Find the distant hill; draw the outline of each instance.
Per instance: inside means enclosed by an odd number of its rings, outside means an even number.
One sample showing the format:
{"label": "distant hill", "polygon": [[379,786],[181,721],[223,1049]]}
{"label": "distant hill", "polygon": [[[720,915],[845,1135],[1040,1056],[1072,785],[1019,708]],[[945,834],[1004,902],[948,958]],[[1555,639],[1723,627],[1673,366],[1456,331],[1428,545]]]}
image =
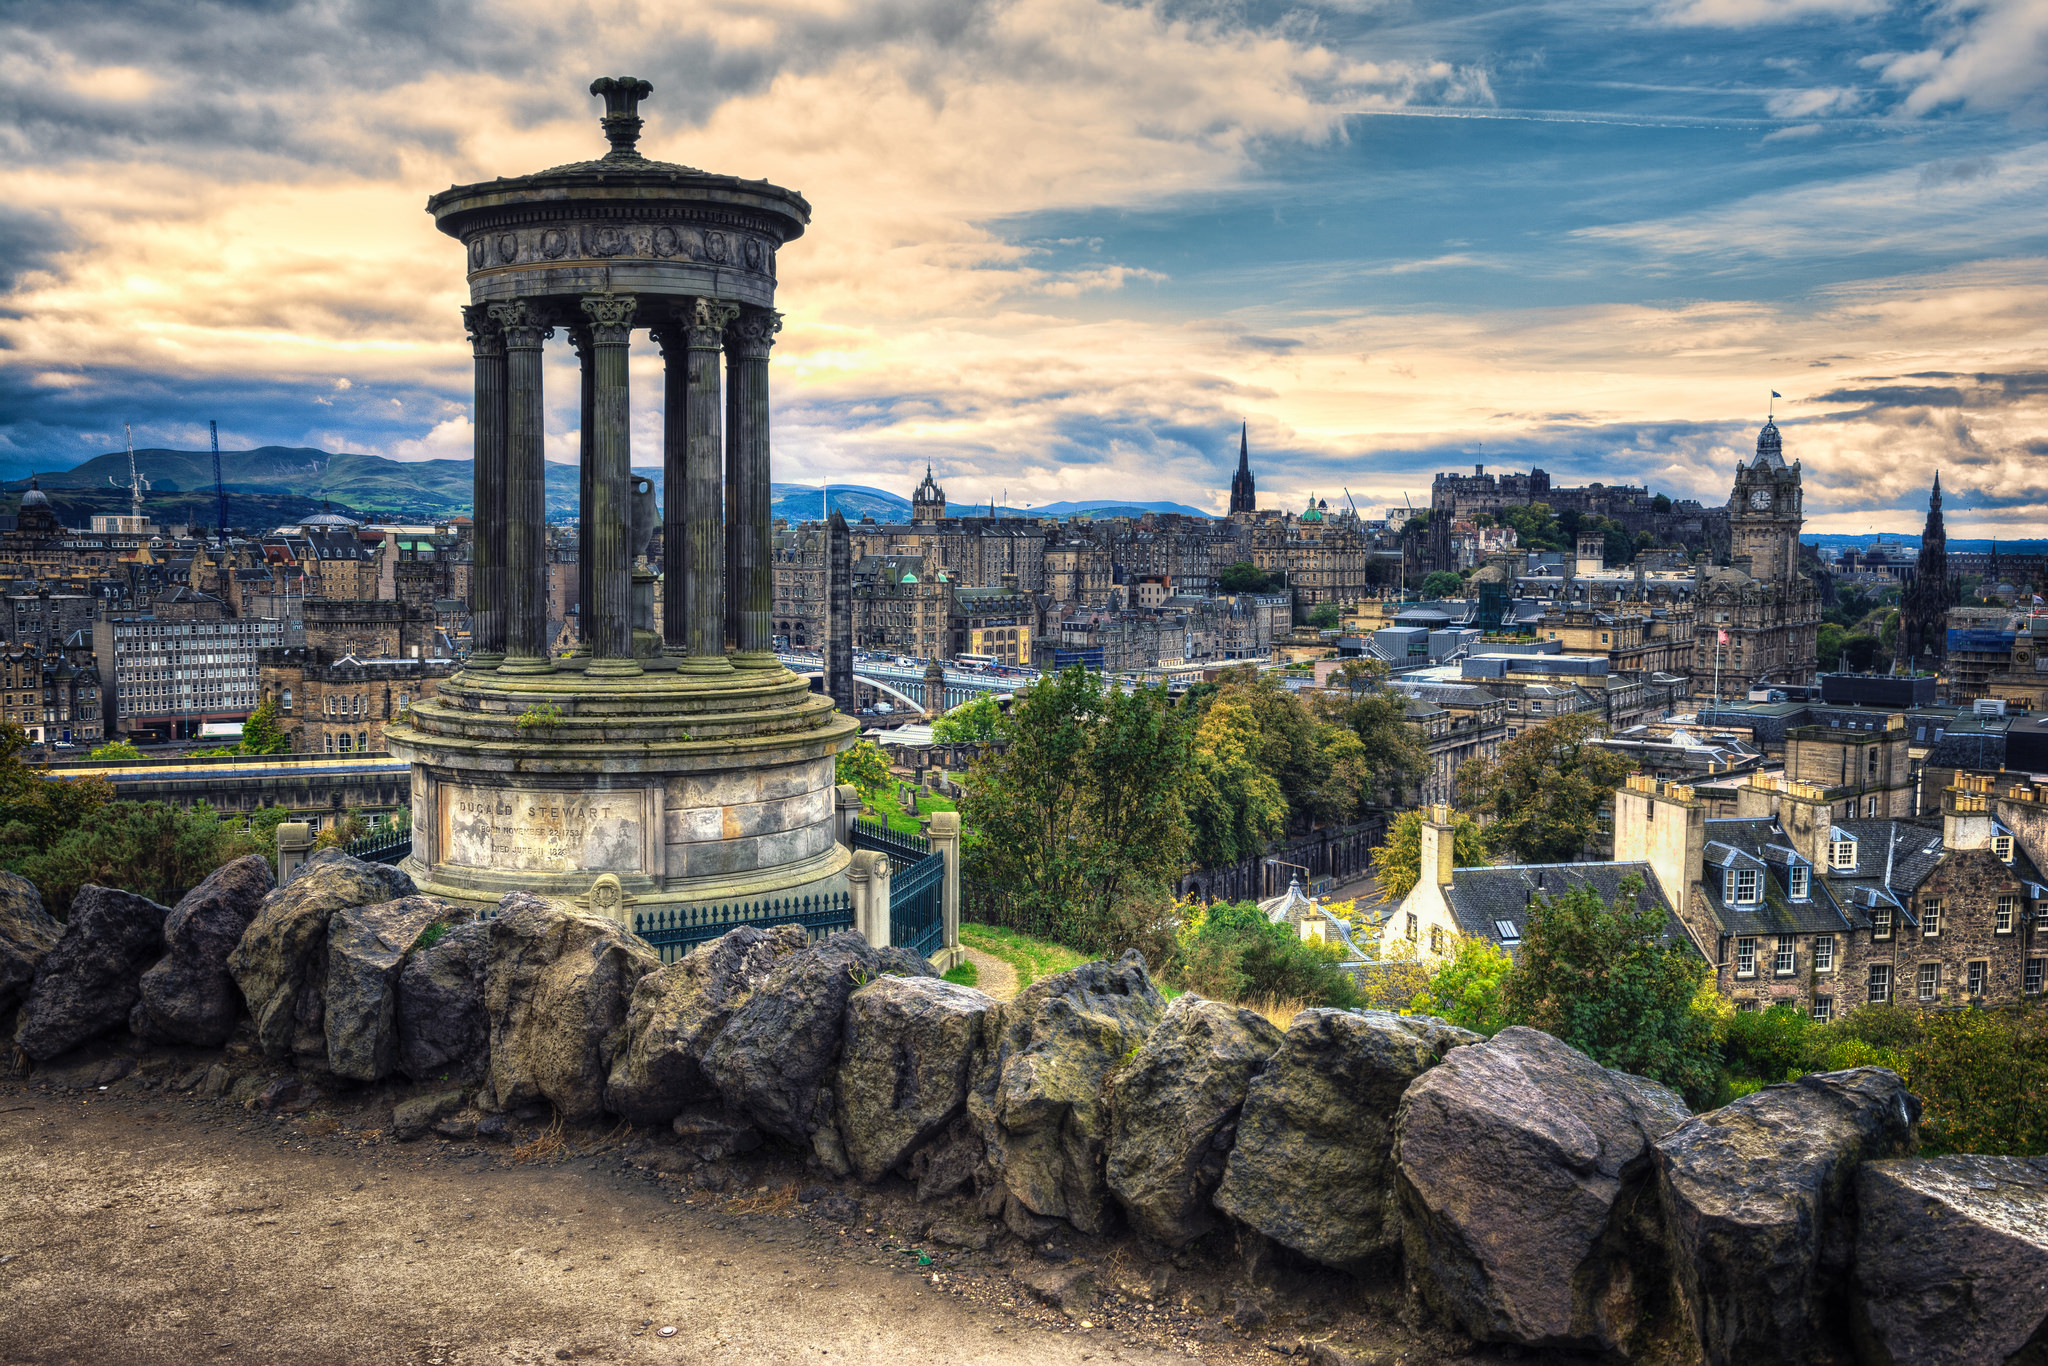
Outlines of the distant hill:
{"label": "distant hill", "polygon": [[[229,498],[229,523],[242,528],[279,524],[318,510],[325,504],[349,515],[429,520],[473,513],[472,462],[466,459],[399,462],[378,455],[327,452],[316,448],[266,446],[221,453],[222,479]],[[212,452],[149,448],[135,451],[135,466],[150,485],[144,508],[161,523],[211,526],[216,519]],[[67,525],[84,525],[92,514],[126,510],[129,500],[129,464],[126,450],[99,455],[69,470],[41,472],[35,478]],[[1172,502],[1137,503],[1098,500],[996,510],[1004,517],[1140,516],[1149,511],[1208,516],[1198,509]],[[868,515],[881,522],[908,521],[911,502],[901,495],[868,486],[832,484],[829,505],[854,522]],[[545,467],[545,507],[551,522],[574,518],[578,501],[576,467],[551,461]],[[795,522],[820,519],[820,485],[771,484],[773,516]],[[649,478],[661,494],[664,472],[656,465],[634,467],[633,473]],[[955,504],[954,516],[986,515],[986,507]],[[0,482],[0,491],[19,495],[28,479]]]}

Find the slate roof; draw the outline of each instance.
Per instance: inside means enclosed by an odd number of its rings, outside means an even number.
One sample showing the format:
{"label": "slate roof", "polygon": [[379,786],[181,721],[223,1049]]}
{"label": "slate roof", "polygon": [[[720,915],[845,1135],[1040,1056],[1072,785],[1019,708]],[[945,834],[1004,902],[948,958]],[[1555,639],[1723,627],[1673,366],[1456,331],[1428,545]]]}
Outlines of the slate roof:
{"label": "slate roof", "polygon": [[1513,947],[1522,938],[1530,903],[1538,894],[1553,898],[1576,886],[1589,885],[1609,904],[1619,900],[1621,883],[1633,877],[1642,881],[1639,896],[1662,908],[1666,917],[1665,941],[1698,950],[1677,918],[1649,863],[1631,861],[1459,868],[1453,872],[1451,885],[1444,890],[1445,899],[1462,932]]}
{"label": "slate roof", "polygon": [[[1794,849],[1775,818],[1740,818],[1708,821],[1702,892],[1719,927],[1730,935],[1761,935],[1840,932],[1868,926],[1867,914],[1859,918],[1852,907],[1846,910],[1825,878],[1810,871],[1808,897],[1797,901],[1790,896],[1790,868],[1801,865],[1811,868],[1811,862]],[[1726,897],[1725,873],[1745,869],[1760,871],[1760,902],[1739,904]]]}

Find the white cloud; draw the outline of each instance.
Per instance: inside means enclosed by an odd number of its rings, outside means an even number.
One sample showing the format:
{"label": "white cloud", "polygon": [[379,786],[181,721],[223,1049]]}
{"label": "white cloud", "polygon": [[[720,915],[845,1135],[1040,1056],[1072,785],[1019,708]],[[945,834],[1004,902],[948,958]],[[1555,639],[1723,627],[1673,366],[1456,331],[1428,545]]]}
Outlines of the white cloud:
{"label": "white cloud", "polygon": [[1878,67],[1882,80],[1905,89],[1904,110],[1912,114],[1925,114],[1952,104],[1977,111],[2039,113],[2048,110],[2048,5],[2039,0],[1945,0],[1935,10],[1946,26],[1936,42],[1923,50],[1871,57],[1866,64]]}
{"label": "white cloud", "polygon": [[1659,17],[1666,22],[1678,25],[1747,28],[1816,19],[1860,17],[1880,13],[1889,8],[1889,0],[1672,0],[1659,9]]}

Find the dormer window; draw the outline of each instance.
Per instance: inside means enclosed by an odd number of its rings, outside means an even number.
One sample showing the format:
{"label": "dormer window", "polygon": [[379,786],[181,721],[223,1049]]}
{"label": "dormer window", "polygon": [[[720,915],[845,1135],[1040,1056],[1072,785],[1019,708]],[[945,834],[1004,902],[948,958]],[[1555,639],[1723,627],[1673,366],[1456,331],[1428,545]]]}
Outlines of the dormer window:
{"label": "dormer window", "polygon": [[1857,841],[1853,839],[1834,839],[1829,843],[1829,863],[1831,868],[1840,869],[1854,869],[1857,865]]}
{"label": "dormer window", "polygon": [[1789,870],[1790,897],[1795,900],[1806,900],[1810,893],[1810,869],[1804,865],[1795,864]]}
{"label": "dormer window", "polygon": [[1995,835],[1991,841],[1992,853],[2004,863],[2012,863],[2014,854],[2014,838],[2009,835]]}
{"label": "dormer window", "polygon": [[1760,876],[1754,869],[1737,869],[1728,871],[1724,887],[1724,898],[1734,904],[1755,904],[1759,899]]}

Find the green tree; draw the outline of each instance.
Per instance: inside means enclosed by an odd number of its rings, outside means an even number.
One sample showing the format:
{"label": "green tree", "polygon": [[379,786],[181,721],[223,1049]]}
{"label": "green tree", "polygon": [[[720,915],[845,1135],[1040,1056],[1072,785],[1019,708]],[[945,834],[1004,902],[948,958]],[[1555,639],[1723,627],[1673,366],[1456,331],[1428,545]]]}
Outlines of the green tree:
{"label": "green tree", "polygon": [[1311,611],[1308,620],[1309,624],[1319,630],[1332,630],[1340,628],[1342,616],[1340,607],[1334,602],[1318,603]]}
{"label": "green tree", "polygon": [[1971,1009],[1928,1013],[1921,1025],[1921,1038],[1905,1048],[1903,1074],[1908,1087],[1923,1099],[1923,1150],[2029,1156],[2048,1153],[2048,1020],[2038,1006],[2021,1010]]}
{"label": "green tree", "polygon": [[934,740],[943,743],[991,743],[1001,736],[1007,719],[997,701],[984,692],[957,708],[940,716],[933,725]]}
{"label": "green tree", "polygon": [[1259,738],[1256,714],[1250,704],[1238,696],[1222,696],[1208,708],[1193,737],[1193,769],[1188,786],[1187,805],[1195,829],[1191,853],[1197,867],[1219,867],[1264,854],[1266,842],[1285,833],[1289,807],[1277,779],[1260,767],[1256,759]]}
{"label": "green tree", "polygon": [[1491,818],[1487,839],[1492,848],[1508,850],[1523,863],[1569,862],[1599,837],[1599,813],[1633,767],[1629,758],[1593,742],[1607,734],[1600,718],[1580,711],[1526,729],[1500,747],[1495,760],[1471,759],[1457,773],[1461,802],[1472,812]]}
{"label": "green tree", "polygon": [[1425,599],[1440,599],[1457,594],[1463,589],[1464,581],[1458,574],[1449,571],[1437,570],[1427,575],[1420,586],[1420,595]]}
{"label": "green tree", "polygon": [[144,757],[137,747],[125,739],[115,739],[94,747],[88,752],[88,758],[97,761],[136,761]]}
{"label": "green tree", "polygon": [[1384,687],[1385,665],[1373,660],[1355,660],[1347,662],[1315,697],[1312,705],[1319,720],[1347,729],[1359,742],[1355,755],[1327,739],[1325,745],[1334,765],[1350,762],[1356,772],[1366,775],[1357,785],[1356,796],[1358,807],[1378,801],[1401,805],[1406,789],[1420,780],[1429,767],[1426,752],[1407,716],[1407,698]]}
{"label": "green tree", "polygon": [[872,803],[893,786],[888,757],[874,741],[862,739],[835,757],[835,781],[840,784],[850,784],[858,790],[864,801]]}
{"label": "green tree", "polygon": [[1672,501],[1667,495],[1660,493],[1652,498],[1652,511],[1657,514],[1668,514],[1672,509]]}
{"label": "green tree", "polygon": [[0,865],[19,873],[27,859],[51,847],[68,832],[77,828],[101,807],[114,800],[114,786],[100,774],[65,779],[52,775],[47,769],[25,763],[21,757],[32,743],[23,727],[11,722],[0,722]]}
{"label": "green tree", "polygon": [[1273,580],[1253,562],[1240,560],[1226,567],[1219,575],[1217,580],[1219,591],[1230,594],[1267,591]]}
{"label": "green tree", "polygon": [[1838,669],[1844,643],[1848,633],[1841,625],[1825,621],[1818,627],[1816,645],[1817,660],[1820,670],[1832,672]]}
{"label": "green tree", "polygon": [[1505,1005],[1507,982],[1513,970],[1513,961],[1503,948],[1484,938],[1460,936],[1451,959],[1437,970],[1426,987],[1409,1005],[1409,1013],[1438,1016],[1460,1026],[1490,1036],[1506,1026]]}
{"label": "green tree", "polygon": [[1665,943],[1666,912],[1635,877],[1622,882],[1613,906],[1584,883],[1554,898],[1539,895],[1528,905],[1519,964],[1507,978],[1504,1019],[1538,1028],[1581,1050],[1601,1064],[1656,1080],[1682,1092],[1696,1106],[1713,1097],[1720,1076],[1712,1021],[1694,1008],[1694,999],[1709,969],[1689,947]]}
{"label": "green tree", "polygon": [[290,752],[290,740],[281,726],[279,705],[275,697],[266,697],[244,722],[241,741],[237,747],[240,753],[248,755],[270,755]]}
{"label": "green tree", "polygon": [[[1375,877],[1386,900],[1391,903],[1406,897],[1420,879],[1420,840],[1424,814],[1418,810],[1408,810],[1397,817],[1389,828],[1385,841],[1372,852]],[[1453,811],[1453,861],[1455,867],[1482,867],[1488,863],[1486,833],[1477,821],[1464,812]]]}
{"label": "green tree", "polygon": [[1078,665],[1033,684],[1013,703],[1009,745],[982,753],[969,778],[962,819],[978,833],[977,874],[1018,902],[1022,910],[1056,925],[1058,934],[1074,946],[1105,953],[1133,941],[1133,918],[1151,921],[1185,868],[1193,832],[1185,808],[1192,764],[1190,715],[1174,706],[1164,687],[1116,691]]}
{"label": "green tree", "polygon": [[1253,902],[1218,903],[1192,915],[1185,922],[1171,974],[1188,988],[1212,999],[1246,1004],[1292,1002],[1350,1009],[1359,1005],[1359,994],[1349,975],[1338,966],[1342,956],[1340,946],[1302,941],[1290,923],[1273,923]]}

